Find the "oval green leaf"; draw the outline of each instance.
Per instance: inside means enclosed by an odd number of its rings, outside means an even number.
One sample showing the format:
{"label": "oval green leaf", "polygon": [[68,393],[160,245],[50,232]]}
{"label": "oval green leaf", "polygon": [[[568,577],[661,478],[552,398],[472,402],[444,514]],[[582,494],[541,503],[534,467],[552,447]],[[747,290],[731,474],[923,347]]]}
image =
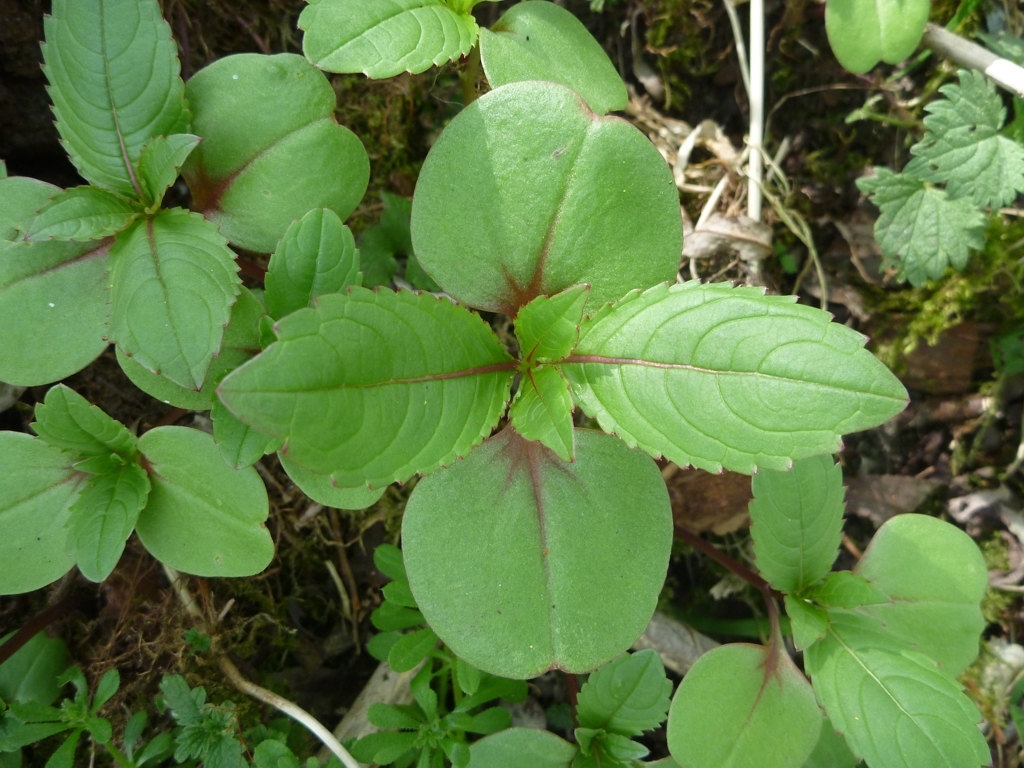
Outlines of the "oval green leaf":
{"label": "oval green leaf", "polygon": [[211,419],[213,423],[213,436],[222,457],[229,466],[237,470],[251,466],[265,455],[277,451],[281,446],[281,440],[261,433],[240,421],[226,408],[219,401],[215,400],[211,410]]}
{"label": "oval green leaf", "polygon": [[51,388],[47,393],[43,402],[35,407],[35,422],[30,426],[42,440],[57,448],[83,457],[96,456],[109,456],[112,452],[128,458],[134,455],[137,441],[124,425],[113,419],[98,407],[91,404],[83,397],[65,385],[61,384]]}
{"label": "oval green leaf", "polygon": [[30,225],[25,239],[31,242],[41,242],[50,240],[71,241],[87,241],[98,240],[114,235],[128,226],[140,214],[127,199],[95,187],[83,186],[69,189],[57,194],[49,203],[42,207]]}
{"label": "oval green leaf", "polygon": [[270,507],[263,482],[253,467],[234,471],[223,462],[211,436],[197,430],[178,427],[158,427],[140,437],[139,447],[149,464],[152,488],[147,505],[138,519],[137,532],[146,549],[160,561],[185,573],[203,576],[249,576],[260,572],[271,562],[275,548],[265,524]]}
{"label": "oval green leaf", "polygon": [[372,489],[364,486],[345,488],[335,486],[328,475],[319,474],[306,469],[297,464],[282,453],[277,454],[285,471],[298,488],[312,500],[329,507],[350,510],[361,510],[373,505],[386,492],[387,486]]}
{"label": "oval green leaf", "polygon": [[530,678],[554,667],[581,673],[595,668],[626,650],[647,627],[664,580],[671,543],[671,514],[665,485],[655,464],[644,454],[630,450],[619,440],[590,430],[577,430],[575,463],[567,464],[538,443],[526,441],[507,429],[451,467],[421,480],[410,498],[403,522],[404,557],[411,589],[429,625],[457,655],[482,670],[505,677]]}
{"label": "oval green leaf", "polygon": [[539,295],[551,295],[578,284],[591,285],[591,307],[619,298],[630,289],[674,279],[680,260],[682,233],[678,196],[670,170],[651,142],[629,123],[617,118],[595,116],[570,89],[553,83],[527,82],[504,86],[476,100],[453,120],[432,148],[417,183],[412,215],[412,238],[419,264],[448,294],[471,306],[516,316],[518,309]]}
{"label": "oval green leaf", "polygon": [[591,674],[578,695],[578,717],[580,726],[626,736],[639,736],[642,732],[655,729],[663,722],[670,703],[672,684],[666,677],[663,664],[657,652],[650,648],[631,654],[624,654]]}
{"label": "oval green leaf", "polygon": [[[68,666],[68,651],[65,642],[59,638],[49,638],[44,631],[40,631],[0,666],[0,699],[7,703],[16,701],[22,703],[32,702],[49,706],[59,697],[61,689],[58,679]],[[6,642],[15,632],[0,637],[0,645]]]}
{"label": "oval green leaf", "polygon": [[471,759],[468,768],[569,768],[578,752],[578,748],[551,732],[529,728],[511,728],[484,738],[471,745],[470,750]]}
{"label": "oval green leaf", "polygon": [[836,733],[829,720],[825,718],[818,741],[814,749],[801,768],[855,768],[860,763],[850,750],[842,736]]}
{"label": "oval green leaf", "polygon": [[873,68],[880,60],[890,64],[897,64],[910,56],[917,47],[923,35],[930,11],[930,0],[826,0],[826,30],[830,44],[837,59],[850,72],[861,74]]}
{"label": "oval green leaf", "polygon": [[335,93],[324,75],[296,54],[263,55],[241,54],[222,58],[197,73],[187,84],[186,93],[194,113],[192,131],[204,140],[191,154],[181,170],[193,195],[193,207],[218,226],[221,232],[235,245],[255,251],[271,253],[291,223],[314,208],[330,208],[343,220],[355,209],[364,194],[369,176],[369,160],[358,137],[334,121]]}

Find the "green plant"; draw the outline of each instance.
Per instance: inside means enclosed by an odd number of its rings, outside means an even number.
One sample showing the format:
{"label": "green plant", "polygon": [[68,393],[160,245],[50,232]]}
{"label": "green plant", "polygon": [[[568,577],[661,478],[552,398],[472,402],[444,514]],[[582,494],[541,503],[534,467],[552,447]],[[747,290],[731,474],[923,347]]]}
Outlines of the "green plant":
{"label": "green plant", "polygon": [[826,28],[830,44],[836,57],[845,68],[854,73],[868,72],[881,60],[889,64],[897,64],[910,56],[920,43],[931,8],[930,0],[887,0],[883,3],[872,0],[826,0]]}

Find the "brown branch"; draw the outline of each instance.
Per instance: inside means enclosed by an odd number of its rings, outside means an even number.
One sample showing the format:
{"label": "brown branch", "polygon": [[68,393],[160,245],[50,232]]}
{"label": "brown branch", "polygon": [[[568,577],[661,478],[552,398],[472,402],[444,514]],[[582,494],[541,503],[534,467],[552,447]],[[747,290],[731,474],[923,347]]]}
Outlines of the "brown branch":
{"label": "brown branch", "polygon": [[578,698],[579,690],[578,677],[576,674],[566,673],[566,679],[569,699],[570,701],[573,720],[576,726],[579,727],[579,721],[577,712],[578,704]]}
{"label": "brown branch", "polygon": [[783,594],[772,588],[768,582],[744,565],[702,538],[681,526],[677,525],[674,530],[675,536],[682,539],[699,551],[711,558],[728,570],[741,578],[768,596],[778,599],[783,599]]}

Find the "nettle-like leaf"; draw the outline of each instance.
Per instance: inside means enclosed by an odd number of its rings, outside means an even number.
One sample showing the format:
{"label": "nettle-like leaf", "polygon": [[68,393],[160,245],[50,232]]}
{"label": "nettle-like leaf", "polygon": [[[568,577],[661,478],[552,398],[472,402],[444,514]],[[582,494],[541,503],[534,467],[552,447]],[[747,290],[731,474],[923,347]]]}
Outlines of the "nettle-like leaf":
{"label": "nettle-like leaf", "polygon": [[844,506],[843,501],[842,469],[828,454],[795,462],[792,471],[785,473],[767,471],[759,473],[752,478],[754,500],[750,503],[751,531],[758,570],[777,590],[792,592],[809,586],[829,573],[837,555],[842,532]]}
{"label": "nettle-like leaf", "polygon": [[989,764],[991,758],[985,738],[976,726],[982,717],[973,703],[965,696],[959,683],[936,666],[934,661],[922,653],[908,650],[870,617],[838,611],[830,612],[831,624],[828,636],[805,651],[805,661],[817,695],[837,731],[841,732],[853,753],[874,768],[933,768],[940,765],[961,768]]}
{"label": "nettle-like leaf", "polygon": [[348,488],[338,487],[333,484],[329,475],[312,472],[300,466],[280,452],[278,457],[285,471],[298,488],[311,499],[326,506],[339,509],[356,510],[364,509],[374,504],[386,491],[387,485],[374,489],[362,486]]}
{"label": "nettle-like leaf", "polygon": [[351,232],[331,209],[317,208],[290,225],[270,261],[265,281],[265,299],[271,316],[276,319],[308,306],[320,295],[340,292],[350,285],[358,285],[359,255]]}
{"label": "nettle-like leaf", "polygon": [[74,565],[74,559],[66,553],[67,527],[71,506],[77,498],[83,476],[71,467],[74,457],[26,434],[0,431],[0,512],[0,529],[6,533],[0,540],[0,594],[17,594],[38,589],[58,579]]}
{"label": "nettle-like leaf", "polygon": [[572,384],[575,402],[604,429],[656,456],[663,455],[681,466],[691,465],[713,472],[723,469],[753,474],[758,468],[788,470],[793,460],[840,450],[840,436],[882,423],[906,407],[906,391],[893,374],[864,347],[865,337],[832,321],[827,313],[795,303],[792,297],[766,296],[758,289],[692,282],[657,286],[643,293],[634,292],[584,321],[575,351],[559,367]]}
{"label": "nettle-like leaf", "polygon": [[888,595],[893,601],[866,605],[858,610],[879,620],[885,625],[886,632],[936,660],[950,676],[959,676],[978,655],[979,637],[986,624],[979,605],[988,584],[985,560],[972,539],[953,525],[929,516],[908,514],[894,517],[879,529],[854,572]]}
{"label": "nettle-like leaf", "polygon": [[134,455],[137,441],[124,425],[113,419],[99,408],[65,385],[56,385],[48,391],[43,402],[35,407],[35,422],[30,426],[42,440],[57,448],[82,457],[97,456],[107,456],[114,453],[129,459]]}
{"label": "nettle-like leaf", "polygon": [[156,0],[54,0],[50,17],[44,19],[46,42],[41,46],[61,139],[78,171],[94,185],[125,196],[142,198],[144,193],[134,170],[143,146],[154,135],[179,133],[187,129],[189,118],[175,45]]}
{"label": "nettle-like leaf", "polygon": [[106,348],[107,296],[107,260],[109,241],[82,243],[52,241],[36,243],[8,242],[30,227],[36,212],[62,191],[57,187],[24,177],[0,178],[0,274],[0,315],[3,319],[4,350],[0,358],[0,381],[23,386],[41,385],[62,379],[85,367]]}
{"label": "nettle-like leaf", "polygon": [[509,420],[518,433],[526,439],[538,441],[553,451],[564,461],[571,462],[574,457],[574,431],[572,417],[573,404],[569,383],[554,366],[545,365],[527,369],[522,375],[518,391],[509,411]]}
{"label": "nettle-like leaf", "polygon": [[240,287],[234,256],[215,225],[196,214],[179,209],[168,209],[151,219],[139,222],[119,237],[111,249],[112,336],[119,349],[139,364],[183,387],[199,391],[203,385],[212,360],[219,349]]}
{"label": "nettle-like leaf", "polygon": [[[16,701],[21,703],[32,702],[50,706],[60,695],[61,687],[56,679],[68,668],[68,651],[65,641],[59,638],[49,638],[44,631],[40,631],[0,666],[0,699],[8,703]],[[13,636],[12,632],[0,638],[0,646]]]}
{"label": "nettle-like leaf", "polygon": [[143,544],[161,562],[186,573],[203,576],[249,576],[264,570],[271,560],[274,552],[272,539],[265,525],[270,507],[263,482],[252,466],[242,470],[230,469],[221,458],[211,436],[197,430],[178,427],[160,427],[147,432],[139,439],[139,447],[150,467],[151,490],[148,502],[137,522],[137,532]]}
{"label": "nettle-like leaf", "polygon": [[484,671],[508,677],[529,678],[555,667],[576,673],[590,670],[627,650],[648,624],[664,580],[671,543],[671,514],[666,489],[656,465],[645,455],[629,450],[620,440],[590,430],[577,430],[575,463],[565,463],[543,446],[505,430],[452,466],[422,479],[410,497],[403,523],[403,551],[410,587],[427,622],[456,655]]}
{"label": "nettle-like leaf", "polygon": [[281,439],[266,435],[239,421],[222,403],[215,399],[210,413],[213,424],[213,437],[225,462],[234,469],[238,470],[250,466],[267,454],[276,452],[282,445]]}
{"label": "nettle-like leaf", "polygon": [[580,95],[596,114],[626,109],[628,94],[624,83],[602,47],[575,15],[554,3],[528,0],[511,7],[490,29],[480,29],[480,56],[489,84],[495,88],[514,82],[536,80],[556,82],[567,86]]}
{"label": "nettle-like leaf", "polygon": [[642,133],[621,118],[595,116],[572,90],[554,83],[525,82],[504,86],[476,100],[453,120],[432,148],[418,179],[412,214],[412,240],[421,266],[447,293],[470,306],[517,316],[519,308],[540,295],[551,295],[578,284],[591,285],[590,306],[617,299],[629,288],[643,288],[675,277],[680,258],[682,234],[677,191],[671,173],[658,151]]}
{"label": "nettle-like leaf", "polygon": [[881,214],[875,224],[875,236],[885,257],[894,260],[902,276],[917,288],[928,280],[940,278],[949,265],[959,270],[965,267],[971,250],[983,248],[985,217],[969,198],[951,199],[945,191],[927,186],[923,180],[909,173],[895,174],[885,167],[875,167],[876,176],[857,179],[857,185],[862,192],[872,195],[872,202],[879,207]]}
{"label": "nettle-like leaf", "polygon": [[481,739],[470,746],[471,760],[468,768],[569,768],[578,752],[578,747],[548,731],[531,728],[510,728]]}
{"label": "nettle-like leaf", "polygon": [[303,31],[303,53],[314,65],[329,72],[362,73],[371,78],[388,78],[404,72],[417,73],[468,54],[478,39],[479,28],[468,8],[460,11],[439,0],[378,0],[368,3],[357,0],[313,0],[300,14],[298,25]]}
{"label": "nettle-like leaf", "polygon": [[742,764],[754,764],[764,768],[785,768],[802,765],[816,745],[822,725],[822,717],[810,684],[782,648],[742,644],[729,644],[715,649],[702,656],[687,673],[675,694],[667,723],[668,746],[675,760],[689,768],[722,768]]}
{"label": "nettle-like leaf", "polygon": [[262,55],[242,54],[221,58],[191,77],[185,90],[194,114],[192,131],[203,139],[181,169],[192,193],[194,208],[218,226],[220,230],[234,245],[261,252],[272,252],[292,222],[314,208],[329,208],[344,220],[360,202],[369,179],[369,162],[359,138],[334,120],[335,94],[326,77],[297,54]]}
{"label": "nettle-like leaf", "polygon": [[73,241],[84,241],[99,240],[113,235],[129,226],[139,215],[139,211],[126,199],[118,195],[96,187],[83,186],[69,189],[59,193],[39,211],[28,229],[25,239],[31,242],[38,242],[50,240]]}
{"label": "nettle-like leaf", "polygon": [[149,140],[142,148],[139,160],[139,179],[147,200],[154,205],[161,202],[166,191],[176,180],[185,161],[201,140],[198,136],[184,133],[167,136],[157,136]]}
{"label": "nettle-like leaf", "polygon": [[865,73],[881,60],[889,64],[897,64],[911,55],[917,47],[923,35],[930,9],[930,0],[826,0],[826,29],[833,52],[843,67],[854,73]]}
{"label": "nettle-like leaf", "polygon": [[286,439],[284,453],[301,466],[331,476],[338,487],[379,486],[433,470],[463,455],[490,433],[504,410],[515,365],[487,325],[466,309],[430,295],[352,288],[346,293],[320,296],[315,307],[293,313],[277,323],[278,342],[225,378],[218,390],[220,399],[238,418],[268,435]]}
{"label": "nettle-like leaf", "polygon": [[930,113],[923,121],[929,133],[910,150],[915,157],[903,171],[930,182],[946,182],[946,190],[951,199],[968,197],[977,205],[998,207],[1012,202],[1024,188],[1024,147],[999,133],[1005,121],[1006,110],[995,86],[979,71],[959,70],[959,85],[949,84],[939,89],[945,98],[932,101],[924,109]]}
{"label": "nettle-like leaf", "polygon": [[515,333],[520,345],[523,359],[530,363],[548,360],[560,360],[570,354],[577,344],[584,310],[589,298],[589,286],[579,285],[551,297],[543,296],[537,297],[521,309],[515,319]]}
{"label": "nettle-like leaf", "polygon": [[673,684],[666,677],[661,659],[654,650],[646,649],[630,655],[624,654],[591,674],[579,693],[577,710],[580,726],[626,736],[639,736],[642,732],[655,729],[662,723],[669,707]]}

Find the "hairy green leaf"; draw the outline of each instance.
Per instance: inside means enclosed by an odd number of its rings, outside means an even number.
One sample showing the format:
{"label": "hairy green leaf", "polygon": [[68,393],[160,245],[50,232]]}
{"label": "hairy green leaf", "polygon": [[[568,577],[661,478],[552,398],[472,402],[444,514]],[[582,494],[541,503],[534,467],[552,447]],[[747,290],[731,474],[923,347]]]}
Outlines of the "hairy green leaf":
{"label": "hairy green leaf", "polygon": [[330,208],[343,220],[356,208],[365,191],[369,175],[369,160],[357,136],[334,121],[335,93],[325,76],[296,54],[242,54],[221,58],[197,73],[187,84],[186,93],[194,113],[193,132],[204,140],[191,154],[181,170],[193,195],[193,207],[214,223],[233,244],[255,251],[271,253],[292,222],[314,208]]}
{"label": "hairy green leaf", "polygon": [[529,728],[512,728],[491,735],[472,744],[470,748],[471,758],[468,768],[568,768],[578,752],[578,748],[551,732]]}
{"label": "hairy green leaf", "polygon": [[860,606],[871,606],[890,603],[890,597],[862,577],[847,571],[831,572],[819,583],[804,591],[804,595],[819,605],[828,608],[856,608]]}
{"label": "hairy green leaf", "polygon": [[479,30],[472,14],[467,11],[460,13],[439,0],[379,0],[369,3],[358,0],[312,0],[299,16],[298,27],[304,31],[303,52],[314,65],[329,72],[362,73],[371,78],[388,78],[404,72],[417,73],[468,54],[477,40]]}
{"label": "hairy green leaf", "polygon": [[582,23],[569,11],[553,3],[529,0],[511,7],[490,29],[482,29],[480,33],[480,57],[489,82],[493,89],[514,82],[533,80],[551,81],[567,86],[580,95],[596,114],[625,109],[628,99],[626,87],[607,54]]}
{"label": "hairy green leaf", "polygon": [[565,463],[545,448],[506,429],[451,467],[421,480],[410,498],[403,521],[403,552],[411,589],[427,622],[456,655],[484,671],[508,677],[529,678],[555,667],[576,673],[591,670],[626,650],[647,627],[663,583],[671,542],[671,516],[666,489],[655,464],[642,453],[628,450],[620,440],[590,430],[577,430],[575,463]]}
{"label": "hairy green leaf", "polygon": [[211,412],[214,439],[225,462],[234,469],[238,470],[252,465],[266,454],[273,453],[281,447],[281,440],[261,433],[238,420],[220,402],[215,400]]}
{"label": "hairy green leaf", "polygon": [[831,47],[837,59],[848,70],[854,73],[865,73],[881,60],[889,64],[896,64],[910,56],[917,47],[922,37],[930,8],[930,0],[826,0],[826,29]]}
{"label": "hairy green leaf", "polygon": [[43,45],[44,68],[63,144],[79,172],[93,184],[125,196],[140,198],[144,195],[135,170],[143,145],[153,136],[180,133],[188,129],[189,113],[184,97],[176,46],[156,0],[54,0],[50,16],[43,19],[46,41]]}
{"label": "hairy green leaf", "polygon": [[184,133],[167,136],[157,136],[149,140],[142,148],[139,161],[139,171],[140,181],[148,201],[154,204],[160,203],[166,191],[176,180],[185,161],[201,140],[198,136]]}
{"label": "hairy green leaf", "polygon": [[150,481],[145,471],[137,463],[124,464],[118,471],[93,477],[88,480],[70,511],[68,546],[82,574],[91,581],[100,582],[107,578],[117,564],[149,495]]}
{"label": "hairy green leaf", "polygon": [[266,290],[265,299],[271,316],[278,319],[292,312],[310,305],[315,298],[323,294],[342,292],[349,285],[358,285],[359,258],[352,233],[331,209],[317,208],[290,225],[270,261],[265,281]]}
{"label": "hairy green leaf", "polygon": [[430,295],[352,287],[347,294],[324,294],[314,307],[296,312],[277,323],[277,343],[224,379],[218,391],[220,399],[239,418],[264,433],[286,439],[284,453],[300,465],[331,476],[339,487],[382,486],[436,469],[463,455],[490,433],[503,412],[515,366],[487,325],[466,309]]}
{"label": "hairy green leaf", "polygon": [[520,344],[523,358],[528,361],[559,360],[569,355],[577,344],[584,310],[589,297],[589,286],[583,285],[570,288],[552,297],[542,296],[538,297],[522,308],[515,319],[515,332]]}
{"label": "hairy green leaf", "polygon": [[61,384],[51,388],[47,393],[43,402],[37,405],[35,411],[36,421],[30,425],[42,440],[59,449],[68,451],[79,456],[106,456],[114,452],[129,459],[135,454],[137,440],[124,426],[70,388]]}
{"label": "hairy green leaf", "polygon": [[523,373],[518,391],[509,412],[509,420],[518,433],[528,440],[536,440],[551,449],[564,461],[572,461],[574,456],[573,426],[572,415],[573,405],[568,382],[556,368],[545,365],[529,369]]}
{"label": "hairy green leaf", "polygon": [[804,650],[825,636],[829,625],[827,612],[802,598],[787,594],[784,598],[787,616],[790,620],[795,647],[800,650]]}
{"label": "hairy green leaf", "polygon": [[654,650],[647,649],[628,655],[624,654],[591,674],[578,694],[578,718],[581,726],[627,736],[638,736],[644,731],[656,729],[662,722],[669,708],[672,684],[666,677],[661,659]]}
{"label": "hairy green leaf", "polygon": [[758,468],[787,470],[795,460],[839,450],[841,435],[880,424],[906,407],[906,391],[893,374],[864,347],[865,337],[831,320],[829,314],[794,302],[792,297],[762,295],[760,289],[694,282],[657,286],[643,293],[634,292],[584,322],[578,347],[560,368],[573,385],[574,401],[604,429],[656,456],[663,455],[681,466],[692,465],[713,472],[725,469],[753,474]]}
{"label": "hairy green leaf", "polygon": [[129,201],[115,194],[96,187],[83,186],[69,189],[59,193],[39,211],[28,229],[25,239],[31,242],[39,242],[51,240],[70,241],[86,241],[99,240],[113,235],[129,226],[140,214]]}
{"label": "hairy green leaf", "polygon": [[212,360],[220,348],[226,326],[231,316],[231,307],[240,291],[234,255],[214,225],[200,216],[180,209],[169,209],[152,218],[138,223],[118,238],[111,250],[112,337],[121,351],[152,372],[164,376],[180,386],[198,391],[202,387]]}
{"label": "hairy green leaf", "polygon": [[405,635],[398,639],[391,648],[388,657],[389,666],[396,672],[408,672],[415,668],[435,646],[438,641],[437,635],[429,628],[424,628]]}
{"label": "hairy green leaf", "polygon": [[1006,119],[1006,110],[995,86],[979,71],[959,70],[959,84],[947,84],[939,90],[945,98],[933,101],[924,107],[929,114],[923,121],[929,133],[910,150],[915,157],[903,171],[930,182],[946,182],[946,191],[951,199],[966,197],[972,199],[976,205],[998,207],[1012,202],[1024,188],[1024,147],[1009,138],[998,135]]}
{"label": "hairy green leaf", "polygon": [[255,469],[232,470],[221,458],[211,436],[197,430],[178,427],[160,427],[146,432],[139,441],[139,448],[149,463],[152,488],[148,503],[137,521],[137,532],[144,546],[161,562],[186,573],[203,576],[248,576],[262,571],[271,561],[275,549],[266,525],[269,503],[264,485]]}
{"label": "hairy green leaf", "polygon": [[730,643],[702,655],[687,673],[674,696],[667,726],[668,746],[675,760],[689,768],[725,768],[729,766],[756,765],[760,768],[785,768],[802,765],[817,744],[822,723],[822,717],[810,685],[782,648]]}
{"label": "hairy green leaf", "polygon": [[842,470],[828,454],[794,462],[793,469],[786,473],[768,471],[759,473],[752,478],[754,500],[750,503],[751,531],[758,570],[775,588],[785,592],[797,591],[809,586],[827,574],[836,558],[842,534],[844,505],[843,500]]}
{"label": "hairy green leaf", "polygon": [[338,509],[361,510],[373,505],[386,491],[387,485],[372,489],[366,486],[340,487],[334,485],[329,475],[312,472],[297,464],[282,453],[277,453],[282,466],[289,477],[304,494],[315,501],[326,506]]}
{"label": "hairy green leaf", "polygon": [[[68,666],[68,650],[63,638],[49,638],[44,631],[40,631],[0,666],[0,700],[7,702],[33,702],[49,706],[59,698],[61,686],[56,680]],[[15,632],[0,637],[0,645],[7,641]]]}
{"label": "hairy green leaf", "polygon": [[980,634],[986,625],[979,605],[988,584],[987,569],[983,556],[971,538],[951,524],[924,515],[899,515],[886,522],[875,536],[854,572],[893,598],[892,602],[864,606],[860,611],[881,620],[889,633],[936,660],[949,675],[956,677],[963,673],[978,654]]}
{"label": "hairy green leaf", "polygon": [[476,100],[453,120],[432,148],[418,180],[412,215],[412,239],[421,266],[448,294],[469,305],[515,317],[521,307],[540,295],[552,295],[577,284],[591,285],[590,306],[620,298],[629,288],[643,288],[674,278],[680,261],[682,234],[678,198],[672,174],[657,150],[643,134],[620,118],[595,116],[570,89],[554,83],[522,82],[499,88]]}
{"label": "hairy green leaf", "polygon": [[0,529],[6,533],[0,540],[0,594],[18,594],[38,589],[58,579],[74,565],[74,559],[66,553],[67,525],[71,507],[78,495],[82,477],[71,468],[72,456],[26,434],[3,431],[0,435],[0,500]]}
{"label": "hairy green leaf", "polygon": [[917,288],[928,280],[940,278],[949,265],[961,271],[966,265],[970,250],[983,248],[985,217],[969,199],[952,200],[945,191],[926,186],[924,181],[910,174],[895,174],[885,167],[875,167],[876,176],[858,178],[857,185],[861,191],[872,195],[872,200],[882,212],[875,224],[875,236],[886,258],[894,259],[901,275]]}

